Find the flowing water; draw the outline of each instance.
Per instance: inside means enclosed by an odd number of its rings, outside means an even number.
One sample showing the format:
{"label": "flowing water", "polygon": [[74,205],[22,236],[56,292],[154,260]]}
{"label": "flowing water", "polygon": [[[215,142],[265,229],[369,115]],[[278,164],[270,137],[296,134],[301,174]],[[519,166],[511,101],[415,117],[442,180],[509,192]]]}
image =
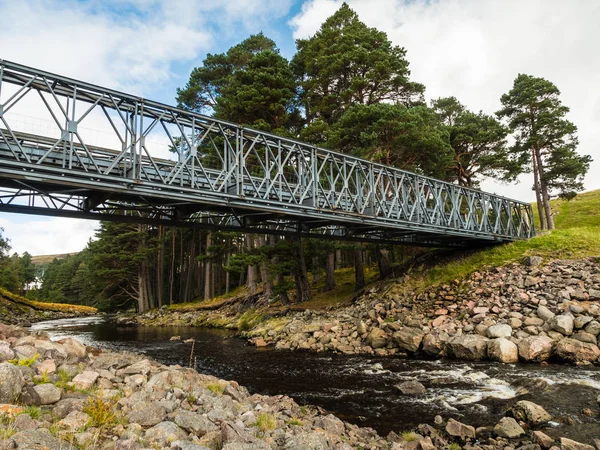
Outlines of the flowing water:
{"label": "flowing water", "polygon": [[[476,426],[494,425],[517,400],[530,400],[545,407],[556,418],[544,432],[556,437],[565,436],[591,444],[594,437],[600,437],[600,416],[596,399],[600,394],[600,368],[562,365],[506,365],[487,362],[464,362],[448,360],[422,360],[411,358],[384,358],[364,356],[345,356],[328,353],[291,352],[250,346],[227,331],[185,327],[160,328],[156,327],[121,328],[113,326],[100,316],[42,322],[34,325],[34,329],[47,331],[54,340],[73,336],[88,345],[119,351],[130,351],[147,355],[165,364],[189,365],[191,345],[169,339],[176,334],[183,339],[195,338],[194,357],[198,371],[239,382],[252,392],[271,395],[284,394],[294,398],[298,403],[318,405],[343,419],[360,425],[372,427],[384,435],[391,431],[406,431],[421,423],[431,423],[437,414]],[[427,386],[427,393],[422,395],[402,395],[394,388],[396,384],[413,378]],[[585,407],[595,412],[592,418],[581,413]]]}

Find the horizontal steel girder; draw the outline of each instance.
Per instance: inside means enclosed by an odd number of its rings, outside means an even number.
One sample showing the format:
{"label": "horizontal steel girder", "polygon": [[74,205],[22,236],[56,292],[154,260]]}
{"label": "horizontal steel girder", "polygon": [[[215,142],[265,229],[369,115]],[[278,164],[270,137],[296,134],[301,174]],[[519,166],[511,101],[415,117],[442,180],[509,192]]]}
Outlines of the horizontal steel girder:
{"label": "horizontal steel girder", "polygon": [[[139,222],[325,238],[438,246],[470,246],[506,242],[532,237],[535,233],[531,205],[389,167],[162,104],[5,61],[0,62],[0,211]],[[39,107],[51,120],[52,129],[44,133],[28,132],[13,119],[11,110],[33,95]],[[91,122],[97,127],[100,119],[109,134],[101,145],[90,145],[84,126]],[[172,150],[173,158],[156,157],[156,148]]]}

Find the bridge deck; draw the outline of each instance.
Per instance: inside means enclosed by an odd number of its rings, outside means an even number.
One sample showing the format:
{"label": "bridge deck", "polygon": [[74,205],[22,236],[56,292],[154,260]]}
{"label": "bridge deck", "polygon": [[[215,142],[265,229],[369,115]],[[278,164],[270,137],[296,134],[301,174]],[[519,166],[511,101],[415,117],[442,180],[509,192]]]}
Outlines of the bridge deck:
{"label": "bridge deck", "polygon": [[[510,241],[531,237],[534,233],[531,205],[403,171],[175,108],[4,61],[0,61],[0,188],[0,211],[7,211],[109,220],[120,220],[344,239],[443,246],[472,245]],[[11,109],[29,96],[34,96],[56,124],[53,136],[26,133],[11,124]],[[97,125],[100,118],[112,133],[111,145],[90,146],[81,122]],[[175,160],[156,157],[156,150],[164,152],[168,148],[172,149]],[[3,95],[3,84],[12,86],[11,96]]]}

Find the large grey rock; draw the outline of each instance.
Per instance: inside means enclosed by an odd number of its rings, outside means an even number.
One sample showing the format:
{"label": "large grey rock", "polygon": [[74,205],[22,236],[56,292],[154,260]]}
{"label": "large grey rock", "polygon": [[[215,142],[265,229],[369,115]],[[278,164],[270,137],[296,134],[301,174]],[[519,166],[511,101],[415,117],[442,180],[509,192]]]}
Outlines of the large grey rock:
{"label": "large grey rock", "polygon": [[407,395],[411,395],[422,394],[426,392],[425,386],[416,380],[409,380],[393,386],[403,394]]}
{"label": "large grey rock", "polygon": [[546,336],[531,336],[520,341],[518,345],[519,355],[523,360],[539,362],[547,360],[551,356],[554,343],[552,339]]}
{"label": "large grey rock", "polygon": [[487,336],[492,339],[505,337],[506,339],[512,335],[512,329],[510,325],[506,324],[497,324],[490,326],[487,330]]}
{"label": "large grey rock", "polygon": [[524,422],[532,426],[537,426],[546,423],[552,419],[552,416],[542,407],[532,402],[523,400],[518,402],[512,407],[510,411],[512,415],[516,420]]}
{"label": "large grey rock", "polygon": [[367,342],[373,349],[382,348],[387,345],[387,336],[385,331],[379,328],[373,328],[369,334],[367,338]]}
{"label": "large grey rock", "polygon": [[590,333],[580,330],[572,334],[572,338],[580,341],[597,345],[598,341],[597,342],[597,337]]}
{"label": "large grey rock", "polygon": [[43,383],[45,384],[40,384],[33,387],[34,390],[38,396],[40,405],[48,405],[56,403],[61,399],[61,390],[53,384],[47,383]]}
{"label": "large grey rock", "polygon": [[499,422],[494,428],[494,433],[498,436],[511,439],[516,438],[525,434],[525,432],[522,427],[518,424],[514,418],[508,417],[503,417]]}
{"label": "large grey rock", "polygon": [[566,315],[558,315],[548,321],[548,322],[552,329],[566,336],[573,334],[574,322],[573,317]]}
{"label": "large grey rock", "polygon": [[488,354],[489,358],[493,360],[498,361],[505,363],[514,363],[518,362],[519,357],[518,348],[516,344],[509,340],[505,338],[497,338],[489,341],[488,346]]}
{"label": "large grey rock", "polygon": [[165,421],[159,423],[146,431],[144,437],[151,442],[154,442],[162,445],[179,440],[185,439],[188,435],[178,426],[174,422]]}
{"label": "large grey rock", "polygon": [[78,359],[83,358],[87,355],[87,350],[85,346],[81,343],[75,339],[71,338],[69,338],[59,341],[59,342],[67,353],[69,357],[73,357]]}
{"label": "large grey rock", "polygon": [[14,352],[10,347],[9,343],[4,341],[0,341],[0,362],[1,362],[16,358]]}
{"label": "large grey rock", "polygon": [[487,357],[487,347],[488,339],[479,335],[463,335],[451,339],[448,343],[448,346],[452,354],[458,359],[473,360],[479,360]]}
{"label": "large grey rock", "polygon": [[428,354],[433,356],[437,356],[444,350],[444,344],[438,332],[432,332],[434,333],[429,333],[423,338],[422,345],[423,351]]}
{"label": "large grey rock", "polygon": [[20,432],[12,436],[12,440],[15,444],[17,449],[32,450],[62,450],[75,449],[68,442],[58,439],[52,435],[48,429],[40,428],[36,430]]}
{"label": "large grey rock", "polygon": [[137,374],[148,375],[150,372],[152,367],[150,362],[147,358],[122,369],[121,373],[124,375],[130,375]]}
{"label": "large grey rock", "polygon": [[598,336],[600,333],[600,322],[593,320],[586,325],[584,329],[587,332],[593,335]]}
{"label": "large grey rock", "polygon": [[211,450],[210,448],[203,445],[200,445],[190,441],[184,440],[178,440],[180,441],[176,441],[171,444],[171,448],[175,450]]}
{"label": "large grey rock", "polygon": [[59,426],[66,429],[71,432],[74,432],[80,429],[82,429],[87,425],[91,418],[88,414],[80,411],[71,411],[65,418],[58,422]]}
{"label": "large grey rock", "polygon": [[575,329],[579,329],[583,328],[589,323],[593,320],[593,317],[585,315],[581,315],[574,318],[574,325]]}
{"label": "large grey rock", "polygon": [[91,388],[99,377],[99,373],[94,371],[87,370],[79,374],[74,377],[72,381],[73,384],[77,389],[86,390]]}
{"label": "large grey rock", "polygon": [[540,305],[537,309],[536,313],[539,318],[547,322],[555,317],[555,314],[546,307],[547,306]]}
{"label": "large grey rock", "polygon": [[222,441],[224,445],[230,443],[252,443],[256,441],[254,437],[251,433],[231,422],[223,421],[221,424],[221,431]]}
{"label": "large grey rock", "polygon": [[206,418],[194,412],[183,410],[179,410],[173,420],[180,427],[187,431],[195,434],[200,437],[211,431],[219,431],[218,427]]}
{"label": "large grey rock", "polygon": [[595,447],[590,445],[571,440],[571,439],[566,438],[562,437],[564,438],[560,438],[561,448],[561,450],[596,450]]}
{"label": "large grey rock", "polygon": [[146,402],[137,404],[135,409],[128,414],[129,423],[136,423],[142,426],[147,427],[155,426],[166,419],[166,413],[164,407],[156,403],[147,403]]}
{"label": "large grey rock", "polygon": [[61,419],[67,416],[70,412],[75,411],[80,411],[84,408],[86,401],[86,397],[77,397],[73,398],[66,398],[61,400],[53,407],[52,412],[53,416]]}
{"label": "large grey rock", "polygon": [[449,420],[446,426],[446,431],[450,436],[458,437],[463,440],[469,439],[475,439],[476,435],[475,428],[472,426],[464,424],[453,419],[449,419]]}
{"label": "large grey rock", "polygon": [[291,436],[287,435],[283,449],[286,450],[327,450],[336,448],[335,444],[325,435],[317,432],[301,432]]}
{"label": "large grey rock", "polygon": [[595,344],[583,342],[570,338],[561,339],[556,346],[555,352],[558,357],[564,360],[575,362],[580,362],[584,361],[595,362],[600,358],[600,349]]}
{"label": "large grey rock", "polygon": [[14,403],[22,389],[24,384],[23,378],[20,370],[15,366],[9,363],[2,363],[0,366],[0,403]]}
{"label": "large grey rock", "polygon": [[314,426],[320,428],[321,428],[331,435],[340,436],[344,433],[345,427],[343,421],[333,415],[329,414],[329,415],[317,417],[314,421]]}
{"label": "large grey rock", "polygon": [[418,328],[408,327],[403,327],[392,335],[394,339],[400,348],[412,352],[416,352],[419,348],[425,334],[422,330]]}

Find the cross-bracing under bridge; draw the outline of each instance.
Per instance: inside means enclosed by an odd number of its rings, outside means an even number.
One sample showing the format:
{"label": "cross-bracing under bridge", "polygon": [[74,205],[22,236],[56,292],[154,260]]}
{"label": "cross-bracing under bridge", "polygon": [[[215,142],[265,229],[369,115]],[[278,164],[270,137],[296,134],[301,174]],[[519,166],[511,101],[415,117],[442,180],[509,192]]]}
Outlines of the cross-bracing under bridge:
{"label": "cross-bracing under bridge", "polygon": [[[535,233],[531,205],[491,194],[466,188],[223,121],[177,108],[6,61],[0,60],[0,211],[104,220],[117,220],[204,228],[364,241],[441,246],[464,246],[507,242],[531,237]],[[23,120],[22,112],[30,112],[34,107],[37,119]]]}

